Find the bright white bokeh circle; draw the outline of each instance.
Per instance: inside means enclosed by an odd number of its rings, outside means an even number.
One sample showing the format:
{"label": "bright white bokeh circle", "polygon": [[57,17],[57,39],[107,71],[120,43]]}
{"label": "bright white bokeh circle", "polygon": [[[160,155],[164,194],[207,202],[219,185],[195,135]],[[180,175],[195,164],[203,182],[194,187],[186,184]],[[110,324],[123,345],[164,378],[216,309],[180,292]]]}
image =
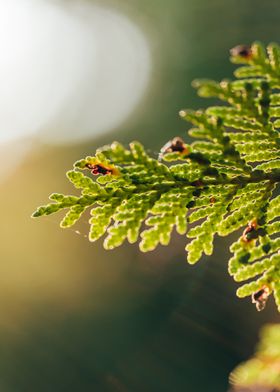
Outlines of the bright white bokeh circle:
{"label": "bright white bokeh circle", "polygon": [[147,86],[150,72],[150,55],[147,41],[139,29],[126,17],[113,10],[94,5],[90,0],[55,1],[47,0],[0,0],[0,143],[10,142],[37,133],[43,141],[51,143],[70,143],[83,141],[101,133],[117,128],[132,112],[141,98]]}

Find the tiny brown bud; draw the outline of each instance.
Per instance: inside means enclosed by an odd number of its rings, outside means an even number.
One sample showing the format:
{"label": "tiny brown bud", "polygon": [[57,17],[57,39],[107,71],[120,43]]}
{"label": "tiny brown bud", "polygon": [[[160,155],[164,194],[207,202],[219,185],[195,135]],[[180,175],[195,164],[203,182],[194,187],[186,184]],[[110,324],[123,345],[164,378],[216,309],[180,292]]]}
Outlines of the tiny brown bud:
{"label": "tiny brown bud", "polygon": [[270,294],[270,290],[268,286],[264,285],[260,290],[252,294],[252,303],[254,303],[255,304],[258,311],[262,311],[265,308],[266,304],[267,301]]}
{"label": "tiny brown bud", "polygon": [[94,175],[101,175],[114,174],[114,169],[112,168],[106,167],[100,164],[87,164],[86,167],[92,171],[90,172]]}
{"label": "tiny brown bud", "polygon": [[256,230],[257,230],[257,223],[256,219],[255,219],[251,221],[245,229],[242,234],[242,240],[247,243],[251,242],[252,240],[257,238],[257,235]]}
{"label": "tiny brown bud", "polygon": [[182,138],[178,137],[176,137],[166,143],[161,149],[160,152],[160,157],[165,154],[167,153],[178,152],[185,155],[189,154],[190,151],[188,145],[186,144],[185,143]]}
{"label": "tiny brown bud", "polygon": [[250,60],[252,56],[252,51],[250,46],[244,45],[238,45],[231,49],[230,48],[230,53],[232,57],[239,57]]}

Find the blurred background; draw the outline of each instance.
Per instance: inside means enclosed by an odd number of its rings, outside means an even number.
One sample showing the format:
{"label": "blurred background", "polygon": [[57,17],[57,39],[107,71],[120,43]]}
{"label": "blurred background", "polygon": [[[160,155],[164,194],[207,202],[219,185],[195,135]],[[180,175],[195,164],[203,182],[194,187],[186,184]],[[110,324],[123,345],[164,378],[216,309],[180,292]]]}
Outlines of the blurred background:
{"label": "blurred background", "polygon": [[257,39],[265,42],[279,41],[280,23],[279,1],[242,0],[61,0],[0,0],[0,199],[1,205],[0,294],[0,392],[89,392],[182,392],[225,392],[228,388],[228,375],[235,365],[252,355],[260,326],[265,322],[276,322],[278,317],[272,299],[263,313],[258,314],[249,300],[238,300],[235,296],[236,286],[227,274],[228,241],[217,239],[215,254],[190,267],[185,261],[185,238],[174,236],[171,246],[142,255],[136,246],[124,246],[113,251],[103,251],[102,242],[93,245],[87,241],[88,222],[85,217],[78,228],[62,231],[59,227],[60,215],[34,221],[29,217],[37,206],[45,203],[51,192],[73,193],[64,173],[71,168],[74,161],[94,152],[97,147],[116,140],[126,144],[135,139],[144,143],[154,157],[163,144],[175,135],[185,137],[188,125],[178,118],[178,111],[184,107],[197,108],[208,104],[196,96],[190,85],[193,78],[230,78],[234,67],[228,61],[228,49],[240,43],[248,44]]}

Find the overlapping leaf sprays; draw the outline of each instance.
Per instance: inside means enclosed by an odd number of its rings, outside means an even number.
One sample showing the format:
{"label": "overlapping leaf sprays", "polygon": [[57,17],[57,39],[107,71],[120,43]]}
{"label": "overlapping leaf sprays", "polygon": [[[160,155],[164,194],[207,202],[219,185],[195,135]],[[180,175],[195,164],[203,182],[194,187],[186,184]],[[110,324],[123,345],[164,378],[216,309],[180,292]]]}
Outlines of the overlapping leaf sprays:
{"label": "overlapping leaf sprays", "polygon": [[208,255],[212,254],[214,235],[225,236],[243,227],[243,234],[231,247],[233,256],[229,261],[229,272],[237,282],[249,281],[240,287],[237,293],[240,297],[251,296],[259,311],[263,308],[269,295],[273,293],[280,312],[280,197],[276,194],[280,178],[280,46],[270,43],[266,51],[260,43],[254,43],[251,47],[239,46],[231,51],[233,62],[244,64],[235,71],[236,80],[218,82],[203,80],[193,82],[201,97],[218,97],[225,104],[198,111],[184,110],[180,111],[180,116],[195,126],[189,130],[189,135],[199,140],[187,146],[179,137],[169,142],[162,150],[158,160],[150,157],[138,142],[131,143],[129,150],[115,142],[98,150],[95,155],[76,162],[73,169],[66,174],[68,178],[81,192],[79,196],[51,195],[52,203],[38,208],[33,217],[51,214],[62,209],[69,209],[61,223],[62,227],[71,227],[88,207],[91,211],[89,239],[94,241],[107,234],[103,244],[107,250],[121,245],[126,239],[132,244],[141,238],[140,248],[143,252],[153,250],[159,244],[168,245],[174,226],[179,234],[187,234],[187,258],[189,263],[196,263],[204,253]]}

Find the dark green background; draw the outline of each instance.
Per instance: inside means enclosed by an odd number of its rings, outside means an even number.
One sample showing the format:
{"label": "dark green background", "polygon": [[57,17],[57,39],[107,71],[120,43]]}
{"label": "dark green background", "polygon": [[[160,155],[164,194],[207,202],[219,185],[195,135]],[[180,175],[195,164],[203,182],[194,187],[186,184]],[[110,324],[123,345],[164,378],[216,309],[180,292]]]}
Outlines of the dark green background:
{"label": "dark green background", "polygon": [[52,191],[64,192],[73,191],[63,175],[75,160],[94,152],[97,147],[117,139],[125,143],[138,138],[154,155],[171,136],[184,136],[188,125],[178,118],[178,111],[184,107],[197,108],[208,104],[195,96],[190,84],[192,79],[199,77],[230,78],[234,67],[228,61],[228,49],[237,44],[260,40],[266,42],[279,41],[280,25],[280,1],[164,0],[102,0],[101,4],[109,6],[125,14],[145,32],[150,44],[153,64],[151,81],[145,96],[136,110],[124,124],[113,132],[83,144],[69,147],[51,147],[34,142],[34,150],[12,177],[1,184],[0,200],[2,208],[1,216],[0,281],[0,392],[182,392],[225,392],[228,388],[228,376],[233,367],[252,353],[256,342],[259,328],[265,322],[279,321],[272,299],[263,313],[258,314],[248,300],[238,300],[235,296],[236,286],[227,275],[228,240],[217,240],[215,254],[190,267],[185,261],[185,239],[174,236],[170,248],[161,248],[150,254],[140,254],[136,246],[128,246],[109,252],[103,251],[101,242],[92,245],[84,238],[87,228],[86,217],[79,227],[81,235],[59,229],[59,216],[37,221],[31,220],[29,216],[36,206],[45,202]]}

